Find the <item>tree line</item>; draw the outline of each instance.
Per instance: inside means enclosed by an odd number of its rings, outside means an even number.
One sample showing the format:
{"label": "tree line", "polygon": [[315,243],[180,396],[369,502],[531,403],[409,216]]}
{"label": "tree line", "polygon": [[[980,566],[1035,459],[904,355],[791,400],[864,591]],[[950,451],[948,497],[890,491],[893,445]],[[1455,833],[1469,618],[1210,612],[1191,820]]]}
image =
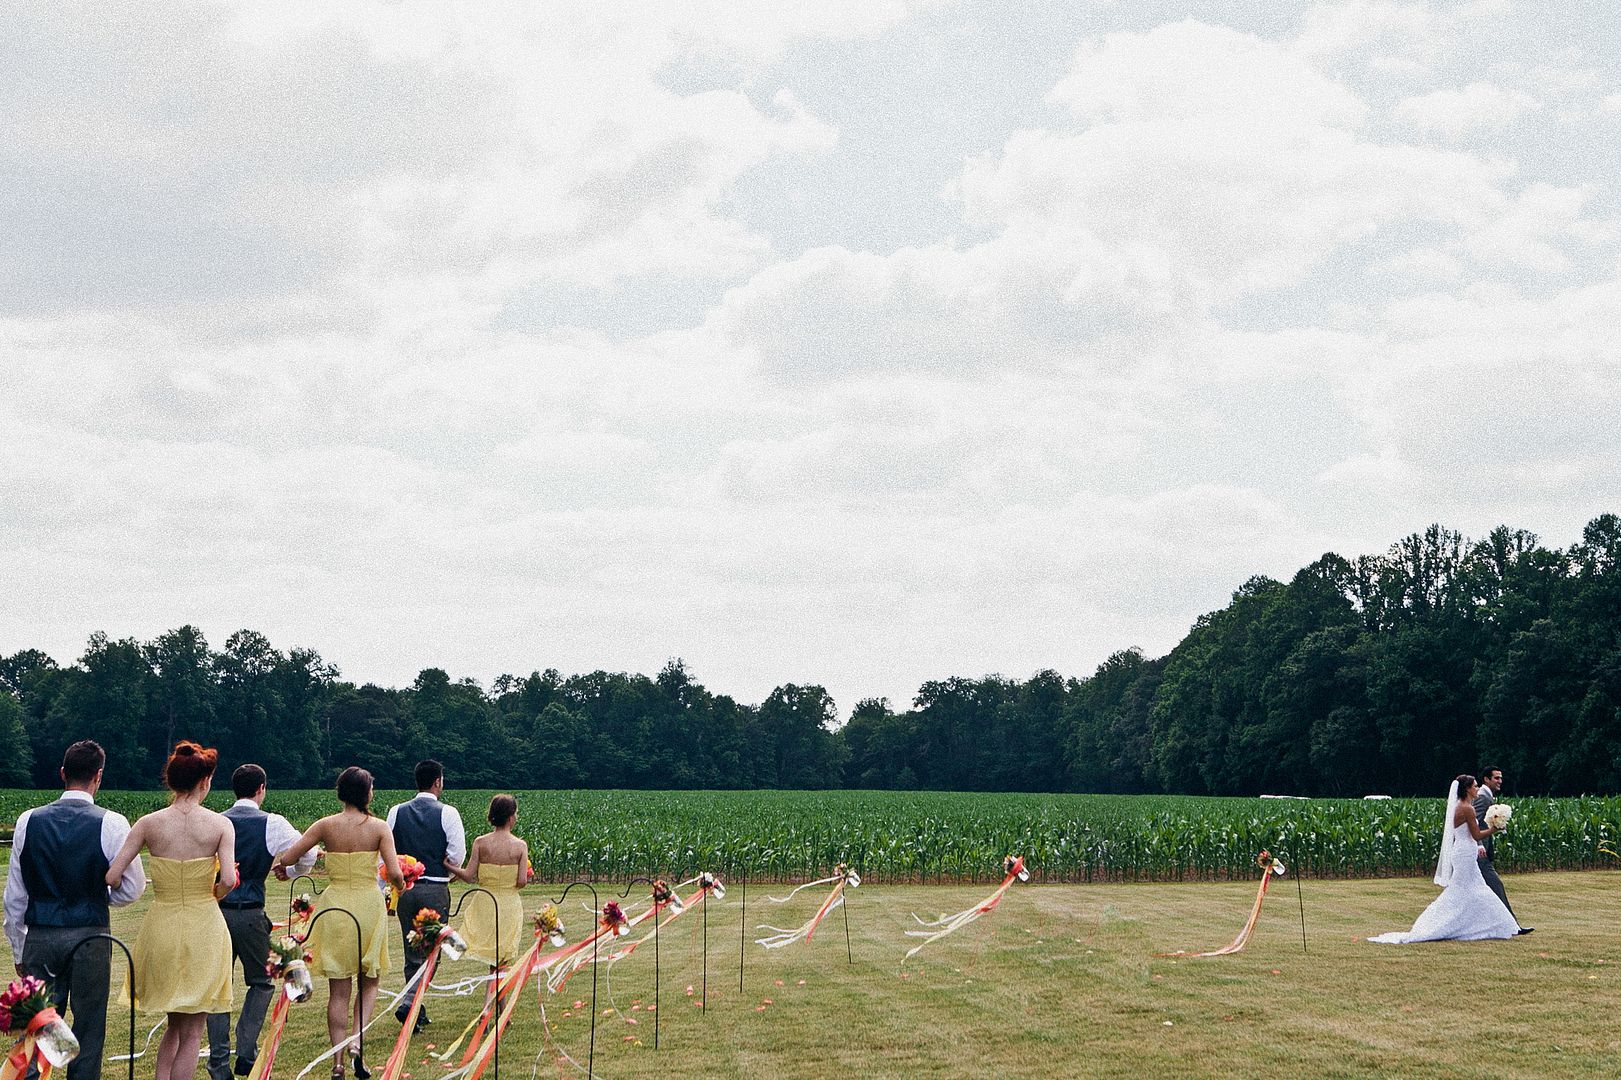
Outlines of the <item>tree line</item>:
{"label": "tree line", "polygon": [[1254,576],[1162,658],[1121,650],[1084,678],[1043,671],[1021,680],[995,675],[925,682],[904,711],[884,699],[861,700],[843,725],[832,697],[819,685],[784,684],[756,706],[707,690],[678,659],[654,675],[619,673],[501,675],[489,688],[429,667],[404,689],[354,684],[311,648],[279,649],[255,630],[238,630],[216,651],[197,627],[183,626],[146,642],[94,633],[81,657],[65,667],[35,648],[0,657],[0,786],[53,786],[63,746],[93,737],[109,751],[108,787],[154,787],[167,747],[186,736],[220,748],[222,765],[261,762],[282,787],[324,787],[345,764],[364,763],[385,787],[409,787],[412,764],[429,755],[444,761],[457,787],[895,788],[1241,795],[1433,794],[1447,777],[1489,761],[1508,771],[1511,790],[1525,795],[1621,792],[1621,517],[1596,517],[1568,549],[1545,548],[1531,533],[1502,526],[1473,543],[1438,524],[1402,539],[1381,555],[1319,558],[1286,582]]}

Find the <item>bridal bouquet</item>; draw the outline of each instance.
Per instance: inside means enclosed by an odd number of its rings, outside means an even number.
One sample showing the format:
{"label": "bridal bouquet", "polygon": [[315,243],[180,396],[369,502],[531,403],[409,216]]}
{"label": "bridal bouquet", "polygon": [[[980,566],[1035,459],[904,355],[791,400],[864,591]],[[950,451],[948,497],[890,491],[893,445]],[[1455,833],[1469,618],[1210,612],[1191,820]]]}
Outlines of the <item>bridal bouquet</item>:
{"label": "bridal bouquet", "polygon": [[561,947],[566,943],[563,924],[555,905],[548,905],[536,913],[534,920],[537,936],[545,937],[553,947]]}
{"label": "bridal bouquet", "polygon": [[413,929],[407,933],[405,940],[408,947],[419,952],[429,952],[437,942],[442,954],[451,961],[458,960],[468,946],[458,933],[444,924],[442,915],[435,909],[425,908],[418,911],[413,921]]}
{"label": "bridal bouquet", "polygon": [[1498,802],[1489,807],[1484,816],[1484,824],[1498,829],[1503,829],[1508,825],[1512,817],[1512,809],[1509,805]]}
{"label": "bridal bouquet", "polygon": [[290,935],[286,935],[272,941],[271,950],[267,958],[266,971],[272,978],[282,978],[284,991],[291,1002],[298,1003],[308,999],[314,991],[313,979],[307,965],[314,957],[305,949],[303,940]]}
{"label": "bridal bouquet", "polygon": [[78,1055],[80,1047],[76,1037],[51,1004],[48,985],[35,976],[23,976],[10,984],[0,995],[0,1030],[20,1037],[12,1055],[21,1052],[25,1063],[36,1050],[53,1067],[63,1067]]}

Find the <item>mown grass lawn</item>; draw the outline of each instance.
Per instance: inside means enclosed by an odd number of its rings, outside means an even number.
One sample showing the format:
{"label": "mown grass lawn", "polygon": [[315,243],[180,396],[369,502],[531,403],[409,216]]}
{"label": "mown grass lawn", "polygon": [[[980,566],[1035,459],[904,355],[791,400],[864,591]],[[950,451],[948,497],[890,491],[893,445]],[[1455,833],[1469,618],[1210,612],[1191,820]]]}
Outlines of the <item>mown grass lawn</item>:
{"label": "mown grass lawn", "polygon": [[[1235,956],[1202,960],[1158,958],[1156,952],[1224,945],[1242,924],[1254,893],[1254,883],[1017,886],[995,913],[927,950],[902,973],[911,917],[964,908],[985,894],[986,887],[865,887],[853,893],[849,923],[854,964],[847,961],[842,915],[835,913],[812,941],[770,953],[749,942],[744,988],[738,990],[740,894],[735,887],[710,910],[708,1009],[696,1006],[702,989],[701,916],[695,909],[670,926],[661,940],[660,1049],[653,1048],[652,945],[615,967],[598,986],[596,1073],[605,1077],[936,1077],[991,1076],[1420,1078],[1613,1076],[1621,1059],[1614,1009],[1621,998],[1621,873],[1591,872],[1514,875],[1506,881],[1521,917],[1538,931],[1509,942],[1377,946],[1360,939],[1384,930],[1405,928],[1436,890],[1423,879],[1304,882],[1309,951],[1303,953],[1294,880],[1278,880],[1249,949]],[[546,1036],[532,989],[501,1054],[503,1076],[577,1076],[559,1051],[585,1062],[590,1018],[571,1003],[591,996],[588,970],[546,1003],[552,1034]],[[475,1009],[474,997],[433,1000],[433,1025],[413,1046],[412,1080],[425,1080],[445,1071],[425,1053],[448,1042]],[[289,1079],[323,1047],[323,992],[296,1009],[275,1075]],[[748,922],[796,926],[818,903],[811,890],[781,908],[764,902],[771,886],[749,889]],[[367,1059],[379,1067],[399,1027],[386,1016],[372,1030]],[[133,940],[144,902],[116,913],[114,931]],[[577,933],[590,917],[570,896],[564,918]],[[108,1052],[120,1052],[126,1025],[114,1009]],[[464,961],[442,969],[444,981],[477,973]],[[529,889],[529,909],[540,907],[545,889]],[[151,1076],[150,1058],[137,1063],[137,1075]],[[141,1017],[142,1035],[157,1018]]]}

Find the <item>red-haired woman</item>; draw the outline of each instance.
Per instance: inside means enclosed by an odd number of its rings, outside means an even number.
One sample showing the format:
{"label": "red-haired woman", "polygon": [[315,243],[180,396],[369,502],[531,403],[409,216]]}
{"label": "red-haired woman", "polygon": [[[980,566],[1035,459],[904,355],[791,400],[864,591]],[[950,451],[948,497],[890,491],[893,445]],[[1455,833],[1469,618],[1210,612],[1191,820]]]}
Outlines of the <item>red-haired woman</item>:
{"label": "red-haired woman", "polygon": [[229,819],[204,807],[217,761],[217,752],[184,740],[174,748],[162,775],[172,794],[171,805],[138,819],[107,872],[107,884],[115,886],[143,848],[148,851],[155,898],[143,921],[134,949],[134,996],[140,1008],[167,1013],[168,1024],[157,1051],[156,1080],[188,1080],[196,1073],[200,1041],[209,1013],[230,1011],[232,1003],[231,948],[228,930],[216,900],[238,883],[234,852],[234,829]]}
{"label": "red-haired woman", "polygon": [[[374,1008],[381,971],[389,967],[389,918],[377,884],[379,860],[387,880],[398,890],[404,887],[392,833],[384,822],[370,813],[374,779],[366,769],[352,766],[341,771],[335,788],[343,810],[315,821],[293,845],[277,855],[271,866],[278,878],[285,878],[287,868],[318,843],[323,845],[330,884],[320,895],[308,946],[314,958],[312,971],[329,979],[327,1024],[333,1047],[346,1044],[357,1078],[371,1076],[352,1041],[350,1021],[352,1015],[354,1033],[364,1028]],[[355,924],[343,919],[319,919],[321,912],[338,907],[352,914],[360,927],[360,942],[355,941]],[[344,1076],[343,1058],[339,1055],[331,1071],[334,1079]],[[357,994],[351,980],[359,981]]]}

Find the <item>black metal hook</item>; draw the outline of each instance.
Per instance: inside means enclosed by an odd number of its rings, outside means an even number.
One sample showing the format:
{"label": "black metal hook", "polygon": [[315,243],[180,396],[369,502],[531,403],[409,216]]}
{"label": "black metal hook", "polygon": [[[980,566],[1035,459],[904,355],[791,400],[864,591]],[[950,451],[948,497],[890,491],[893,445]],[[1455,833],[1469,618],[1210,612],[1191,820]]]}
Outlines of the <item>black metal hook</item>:
{"label": "black metal hook", "polygon": [[561,895],[551,903],[560,907],[568,895],[576,887],[588,888],[593,897],[592,952],[593,958],[592,1001],[590,1035],[590,1047],[588,1059],[588,1078],[594,1075],[594,1046],[597,1010],[597,970],[598,944],[600,937],[596,921],[601,915],[601,905],[600,898],[594,884],[582,879],[572,882],[565,887]]}
{"label": "black metal hook", "polygon": [[[362,996],[359,983],[362,976],[364,948],[362,930],[357,916],[346,908],[338,907],[330,907],[317,912],[311,917],[306,933],[306,942],[311,935],[320,918],[339,912],[349,917],[354,925],[356,942],[355,1004],[358,1008]],[[359,1060],[364,1061],[364,1023],[357,1018],[355,1037],[356,1055]]]}
{"label": "black metal hook", "polygon": [[[300,874],[288,879],[289,888],[288,911],[287,927],[290,934],[293,921],[293,907],[297,898],[296,883],[304,879],[313,883],[317,880],[312,874]],[[315,896],[319,896],[319,890],[312,888],[312,892]],[[306,936],[309,931],[306,927]]]}
{"label": "black metal hook", "polygon": [[[655,1050],[659,1049],[660,1015],[661,1008],[660,991],[660,959],[659,938],[660,923],[658,902],[655,895],[653,901],[653,932],[655,963],[655,994],[654,1017]],[[620,894],[621,899],[628,896],[631,887],[638,883],[646,883],[653,886],[657,885],[656,880],[645,876],[637,876],[628,881],[624,892]],[[674,896],[674,889],[669,892]]]}
{"label": "black metal hook", "polygon": [[127,995],[129,999],[129,1025],[128,1074],[129,1080],[134,1080],[135,1040],[136,1025],[135,976],[135,967],[131,950],[122,940],[108,932],[92,934],[80,940],[68,951],[63,966],[71,971],[72,961],[78,950],[91,941],[106,940],[117,944],[125,954],[128,970]]}
{"label": "black metal hook", "polygon": [[500,926],[500,907],[495,895],[489,890],[481,886],[471,886],[458,900],[455,908],[450,914],[450,918],[457,918],[470,896],[481,893],[489,897],[494,906],[495,950],[494,978],[491,1011],[495,1022],[493,1034],[493,1060],[494,1080],[499,1079],[501,1034],[500,1015],[500,1000],[501,952],[504,941]]}

